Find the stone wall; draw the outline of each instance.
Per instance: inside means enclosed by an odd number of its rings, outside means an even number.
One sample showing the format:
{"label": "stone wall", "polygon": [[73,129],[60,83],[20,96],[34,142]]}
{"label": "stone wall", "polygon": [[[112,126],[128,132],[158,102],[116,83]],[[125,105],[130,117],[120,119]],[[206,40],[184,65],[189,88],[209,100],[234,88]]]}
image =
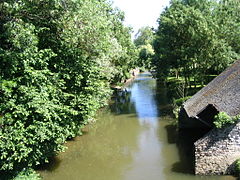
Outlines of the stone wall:
{"label": "stone wall", "polygon": [[240,119],[236,124],[230,125],[224,128],[218,129],[215,128],[205,135],[205,136],[194,143],[195,147],[195,174],[200,175],[215,175],[228,174],[232,174],[234,170],[234,162],[240,158]]}

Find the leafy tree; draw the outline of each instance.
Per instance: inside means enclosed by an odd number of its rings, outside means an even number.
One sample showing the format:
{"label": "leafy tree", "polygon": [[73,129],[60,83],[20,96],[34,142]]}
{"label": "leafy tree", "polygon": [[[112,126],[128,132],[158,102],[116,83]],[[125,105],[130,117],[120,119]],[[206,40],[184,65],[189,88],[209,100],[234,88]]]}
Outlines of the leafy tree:
{"label": "leafy tree", "polygon": [[154,51],[152,45],[154,36],[153,29],[147,26],[145,27],[140,28],[138,32],[135,36],[134,44],[135,44],[138,49],[138,53],[139,52],[137,65],[144,68],[151,69],[151,64],[152,58],[154,54]]}
{"label": "leafy tree", "polygon": [[145,45],[140,46],[139,51],[140,51],[139,54],[139,60],[140,58],[139,65],[140,67],[144,67],[148,69],[151,69],[151,64],[152,58],[154,54],[154,51],[151,45],[149,44]]}
{"label": "leafy tree", "polygon": [[123,26],[123,12],[113,8],[106,0],[70,0],[66,1],[58,0],[33,0],[11,1],[0,1],[0,110],[0,173],[19,170],[47,162],[50,157],[65,149],[63,145],[66,140],[81,134],[81,128],[95,116],[97,110],[105,104],[111,94],[110,85],[114,82],[122,81],[128,77],[129,70],[135,66],[136,49],[131,41],[129,28]]}
{"label": "leafy tree", "polygon": [[[234,16],[228,15],[227,18],[230,23],[223,23],[222,11],[228,14],[238,14],[237,10],[230,6],[224,6],[221,1],[207,0],[203,0],[199,1],[195,0],[175,0],[171,2],[170,7],[165,10],[161,15],[159,19],[159,25],[154,42],[154,49],[156,53],[153,62],[154,63],[159,77],[165,78],[175,71],[177,78],[179,74],[184,77],[187,84],[189,84],[191,76],[196,81],[200,81],[203,85],[207,81],[206,76],[207,74],[218,73],[228,66],[239,57],[238,48],[235,41],[239,38],[232,40],[228,38],[227,33],[232,31],[232,26],[229,24],[233,24],[239,21],[239,16]],[[238,34],[240,28],[237,28],[233,31]],[[237,1],[231,0],[233,2],[238,4]],[[232,35],[228,37],[234,37]],[[220,28],[222,26],[225,28]]]}
{"label": "leafy tree", "polygon": [[148,26],[140,28],[135,36],[134,44],[138,47],[143,45],[152,44],[154,37],[153,32],[153,28],[152,28]]}

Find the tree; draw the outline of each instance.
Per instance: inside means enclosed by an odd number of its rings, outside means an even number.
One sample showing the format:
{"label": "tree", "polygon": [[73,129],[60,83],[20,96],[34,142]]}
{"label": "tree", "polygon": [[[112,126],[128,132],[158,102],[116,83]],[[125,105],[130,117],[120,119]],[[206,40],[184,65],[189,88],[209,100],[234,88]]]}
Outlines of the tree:
{"label": "tree", "polygon": [[145,45],[143,45],[139,47],[139,60],[140,58],[139,65],[141,67],[145,67],[147,69],[151,69],[151,64],[152,58],[154,54],[154,51],[151,45],[149,44]]}
{"label": "tree", "polygon": [[151,69],[151,60],[154,54],[154,51],[152,45],[154,36],[153,29],[147,26],[139,29],[137,35],[136,33],[134,43],[138,49],[138,53],[139,52],[137,65],[140,67],[146,68],[147,69]]}
{"label": "tree", "polygon": [[0,173],[15,171],[27,167],[32,167],[47,162],[49,158],[64,150],[64,142],[68,139],[79,135],[83,126],[93,119],[98,109],[106,104],[112,92],[110,88],[111,83],[120,81],[128,77],[128,70],[135,67],[135,49],[130,37],[130,31],[128,27],[123,26],[123,13],[115,9],[105,0],[71,0],[67,1],[57,0],[31,0],[33,1],[24,0],[20,1],[0,1],[0,8],[0,113]]}
{"label": "tree", "polygon": [[141,46],[142,45],[152,44],[154,35],[153,34],[153,28],[151,28],[148,26],[140,28],[135,36],[134,43],[137,47]]}
{"label": "tree", "polygon": [[[187,84],[190,82],[190,77],[192,77],[196,80],[206,83],[206,74],[217,73],[221,71],[239,57],[238,51],[230,44],[237,44],[233,41],[226,37],[226,32],[230,32],[233,28],[227,24],[220,23],[223,18],[219,11],[219,7],[222,7],[221,2],[206,0],[199,1],[193,0],[175,0],[171,2],[170,7],[165,10],[161,15],[159,19],[159,25],[154,42],[154,48],[156,55],[154,59],[154,63],[159,76],[166,77],[170,75],[170,73],[174,71],[184,77]],[[234,10],[228,6],[225,6],[226,10],[223,11],[227,13],[229,11],[238,13],[236,9]],[[231,22],[237,22],[238,17],[230,16]],[[224,26],[223,31],[219,26]],[[234,32],[238,31],[239,29]]]}

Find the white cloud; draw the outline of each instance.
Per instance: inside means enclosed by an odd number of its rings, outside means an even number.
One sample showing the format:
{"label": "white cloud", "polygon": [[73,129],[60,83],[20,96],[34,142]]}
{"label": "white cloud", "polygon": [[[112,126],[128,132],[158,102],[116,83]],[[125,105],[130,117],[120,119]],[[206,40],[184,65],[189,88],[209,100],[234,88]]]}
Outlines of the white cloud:
{"label": "white cloud", "polygon": [[113,0],[115,6],[119,7],[121,10],[125,12],[125,23],[126,25],[130,25],[134,29],[134,33],[136,33],[138,29],[144,26],[157,27],[157,22],[156,22],[159,17],[161,12],[163,11],[165,7],[169,5],[169,0]]}

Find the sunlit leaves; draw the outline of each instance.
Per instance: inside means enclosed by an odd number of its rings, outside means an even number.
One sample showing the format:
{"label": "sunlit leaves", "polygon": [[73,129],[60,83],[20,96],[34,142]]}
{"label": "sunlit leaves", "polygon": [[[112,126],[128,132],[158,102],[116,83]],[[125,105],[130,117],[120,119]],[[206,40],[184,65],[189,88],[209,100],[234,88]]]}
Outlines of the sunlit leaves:
{"label": "sunlit leaves", "polygon": [[210,74],[218,74],[233,62],[238,59],[240,50],[239,45],[239,37],[235,37],[240,33],[239,24],[239,1],[232,0],[228,1],[224,1],[204,0],[200,1],[194,0],[189,1],[181,0],[176,0],[171,2],[171,6],[162,13],[159,19],[159,25],[154,44],[154,48],[156,55],[154,61],[160,76],[167,76],[173,71],[177,72],[182,76],[184,76],[186,81],[189,81],[190,77],[194,77],[194,79],[205,83],[205,75]]}
{"label": "sunlit leaves", "polygon": [[82,126],[95,116],[97,110],[105,104],[111,93],[110,87],[111,83],[125,80],[129,71],[135,64],[136,51],[130,37],[130,29],[122,25],[123,13],[117,9],[113,9],[106,0],[71,0],[67,1],[57,0],[23,0],[21,1],[8,1],[0,2],[0,84],[0,170],[8,171],[20,169],[24,167],[33,167],[39,164],[47,162],[48,158],[64,150],[64,142],[68,139],[80,134]]}

